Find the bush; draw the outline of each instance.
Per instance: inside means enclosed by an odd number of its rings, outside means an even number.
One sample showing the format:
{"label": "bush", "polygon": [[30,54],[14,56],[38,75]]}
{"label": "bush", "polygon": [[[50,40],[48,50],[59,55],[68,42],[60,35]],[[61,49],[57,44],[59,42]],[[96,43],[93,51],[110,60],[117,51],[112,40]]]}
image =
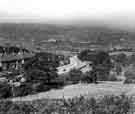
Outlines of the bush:
{"label": "bush", "polygon": [[100,81],[108,81],[108,78],[109,74],[103,71],[98,71],[97,74],[97,80]]}
{"label": "bush", "polygon": [[100,72],[99,71],[97,78],[98,81],[118,81],[117,77],[116,76],[116,75],[106,73]]}
{"label": "bush", "polygon": [[24,103],[18,104],[11,102],[13,101],[8,101],[4,100],[6,101],[0,101],[0,114],[29,114],[33,113],[34,114],[35,110],[36,111],[33,107],[33,106],[29,104],[30,105],[28,105]]}
{"label": "bush", "polygon": [[109,75],[108,77],[108,81],[118,81],[117,77],[115,76],[117,75]]}
{"label": "bush", "polygon": [[110,95],[108,96],[104,96],[96,99],[94,98],[86,98],[82,96],[69,99],[59,99],[53,100],[45,99],[34,101],[28,102],[30,101],[24,102],[14,102],[7,100],[0,101],[0,114],[57,114],[55,113],[62,114],[127,114],[131,113],[131,111],[133,107],[132,97],[129,97],[124,95],[116,96]]}
{"label": "bush", "polygon": [[124,95],[119,95],[121,96],[104,96],[98,103],[97,101],[98,106],[97,110],[97,114],[99,113],[102,114],[103,111],[104,113],[105,114],[125,114],[129,112],[131,107],[132,102],[132,98],[128,97]]}
{"label": "bush", "polygon": [[66,99],[50,101],[45,100],[35,101],[32,102],[33,107],[37,109],[37,114],[57,114],[55,113],[62,114],[126,114],[131,113],[132,105],[132,98],[124,95],[116,96],[111,95],[109,96],[104,96],[97,99],[93,98],[88,99],[82,96],[69,99],[66,100]]}
{"label": "bush", "polygon": [[91,83],[96,82],[96,78],[93,74],[92,76],[92,72],[86,72],[83,76],[81,81],[84,83]]}
{"label": "bush", "polygon": [[70,71],[69,74],[69,81],[70,81],[74,82],[72,83],[75,84],[82,80],[82,75],[83,75],[81,71],[79,70],[74,69]]}
{"label": "bush", "polygon": [[125,74],[124,74],[126,79],[125,79],[124,83],[128,83],[126,84],[131,83],[135,83],[135,72],[133,71],[126,71]]}
{"label": "bush", "polygon": [[0,99],[5,98],[7,98],[12,96],[11,87],[9,84],[5,83],[0,83]]}

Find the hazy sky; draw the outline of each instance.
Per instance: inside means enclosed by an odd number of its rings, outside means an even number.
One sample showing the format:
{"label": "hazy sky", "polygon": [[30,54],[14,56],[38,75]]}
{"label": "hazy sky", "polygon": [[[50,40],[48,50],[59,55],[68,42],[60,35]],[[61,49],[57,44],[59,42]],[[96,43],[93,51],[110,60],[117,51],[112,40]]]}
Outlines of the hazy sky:
{"label": "hazy sky", "polygon": [[59,23],[61,22],[65,23],[70,22],[86,22],[90,20],[96,20],[97,22],[106,23],[104,24],[112,23],[116,25],[126,26],[131,27],[135,27],[135,0],[0,0],[0,22],[28,22],[26,21],[33,22],[54,22],[54,21]]}

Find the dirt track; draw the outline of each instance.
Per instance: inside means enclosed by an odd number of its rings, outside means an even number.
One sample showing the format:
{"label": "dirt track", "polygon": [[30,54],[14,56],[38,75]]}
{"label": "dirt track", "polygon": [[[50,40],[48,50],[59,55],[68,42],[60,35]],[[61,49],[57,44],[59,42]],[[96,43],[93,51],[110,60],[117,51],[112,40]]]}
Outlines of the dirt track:
{"label": "dirt track", "polygon": [[119,95],[123,93],[127,94],[128,95],[133,95],[135,93],[134,89],[135,91],[135,85],[133,84],[124,84],[124,86],[122,82],[102,82],[98,84],[81,84],[71,85],[67,86],[62,89],[55,90],[51,90],[47,92],[44,92],[33,95],[29,95],[24,97],[21,97],[13,98],[12,101],[30,101],[40,99],[59,99],[63,98],[63,97],[67,99],[69,98],[73,98],[73,97],[82,95],[88,97],[97,97],[105,95],[110,95],[114,94],[115,95]]}

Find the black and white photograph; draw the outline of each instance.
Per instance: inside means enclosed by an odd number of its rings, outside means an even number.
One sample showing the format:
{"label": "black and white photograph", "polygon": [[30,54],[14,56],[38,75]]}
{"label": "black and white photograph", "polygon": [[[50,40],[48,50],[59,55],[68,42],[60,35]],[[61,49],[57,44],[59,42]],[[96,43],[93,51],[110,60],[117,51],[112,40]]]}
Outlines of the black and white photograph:
{"label": "black and white photograph", "polygon": [[0,0],[0,114],[135,114],[135,0]]}

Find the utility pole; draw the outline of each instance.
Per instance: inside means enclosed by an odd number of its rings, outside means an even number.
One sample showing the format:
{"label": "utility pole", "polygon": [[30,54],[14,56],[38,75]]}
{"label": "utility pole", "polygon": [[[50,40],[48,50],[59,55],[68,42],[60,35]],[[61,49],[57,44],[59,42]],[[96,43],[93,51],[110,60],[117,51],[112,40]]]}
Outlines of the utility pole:
{"label": "utility pole", "polygon": [[34,50],[34,39],[32,37],[32,53]]}
{"label": "utility pole", "polygon": [[11,89],[13,98],[15,96],[14,91],[14,85],[12,80],[11,85],[12,88]]}

